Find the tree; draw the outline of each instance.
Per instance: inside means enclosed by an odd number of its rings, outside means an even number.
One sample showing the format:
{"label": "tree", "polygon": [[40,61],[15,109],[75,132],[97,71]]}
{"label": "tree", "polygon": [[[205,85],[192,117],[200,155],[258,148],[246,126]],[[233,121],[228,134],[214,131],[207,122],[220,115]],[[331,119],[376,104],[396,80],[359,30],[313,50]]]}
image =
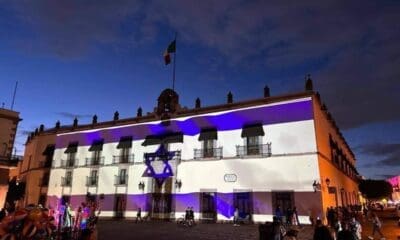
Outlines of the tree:
{"label": "tree", "polygon": [[388,197],[392,194],[393,190],[392,186],[387,182],[384,180],[378,180],[368,179],[366,180],[362,180],[359,185],[359,189],[361,193],[367,197],[369,199],[376,199]]}

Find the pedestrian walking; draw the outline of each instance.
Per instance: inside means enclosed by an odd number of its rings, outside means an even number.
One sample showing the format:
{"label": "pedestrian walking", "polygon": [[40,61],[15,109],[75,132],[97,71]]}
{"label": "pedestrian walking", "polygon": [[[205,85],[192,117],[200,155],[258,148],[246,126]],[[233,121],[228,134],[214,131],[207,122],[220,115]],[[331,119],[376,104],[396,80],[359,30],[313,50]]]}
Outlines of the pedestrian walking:
{"label": "pedestrian walking", "polygon": [[337,238],[335,239],[340,240],[356,240],[356,239],[352,232],[349,228],[349,224],[344,222],[342,228],[344,229],[337,234]]}
{"label": "pedestrian walking", "polygon": [[356,240],[361,240],[362,236],[361,235],[362,229],[361,224],[354,218],[356,217],[352,217],[352,218],[349,225],[350,225],[350,229]]}
{"label": "pedestrian walking", "polygon": [[314,230],[313,240],[333,240],[332,234],[331,233],[327,226],[323,225],[321,220],[319,219],[317,219],[316,224],[316,226]]}
{"label": "pedestrian walking", "polygon": [[372,229],[373,229],[372,231],[372,235],[367,238],[372,239],[373,239],[374,235],[375,237],[375,232],[378,232],[382,240],[385,239],[384,236],[381,231],[382,224],[381,221],[380,221],[378,216],[374,213],[372,213],[372,226],[373,224]]}
{"label": "pedestrian walking", "polygon": [[141,208],[138,208],[136,220],[136,223],[140,222],[138,221],[142,222],[141,212]]}
{"label": "pedestrian walking", "polygon": [[239,226],[238,222],[239,216],[239,210],[236,206],[234,213],[233,222],[234,222],[234,226]]}
{"label": "pedestrian walking", "polygon": [[279,217],[275,216],[273,217],[272,228],[271,235],[269,239],[276,240],[282,240],[284,236],[285,234],[286,236],[286,231],[281,222],[278,218]]}

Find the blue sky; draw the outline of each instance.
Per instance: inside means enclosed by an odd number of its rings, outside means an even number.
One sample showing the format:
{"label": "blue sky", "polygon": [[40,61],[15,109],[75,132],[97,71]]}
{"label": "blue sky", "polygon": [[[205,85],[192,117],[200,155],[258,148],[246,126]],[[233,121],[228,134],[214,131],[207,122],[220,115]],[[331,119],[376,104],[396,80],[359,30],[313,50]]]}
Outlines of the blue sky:
{"label": "blue sky", "polygon": [[358,170],[367,177],[382,178],[400,173],[400,93],[400,1],[352,1],[346,4],[335,1],[309,1],[305,2],[281,1],[193,1],[176,0],[166,1],[117,0],[113,1],[69,1],[65,0],[11,1],[0,0],[0,105],[3,101],[6,107],[10,106],[14,85],[17,80],[19,85],[14,109],[20,112],[23,120],[20,125],[16,145],[18,152],[22,153],[26,135],[41,124],[51,128],[58,119],[63,124],[70,124],[76,115],[84,124],[90,121],[92,115],[97,114],[100,121],[112,119],[114,111],[119,110],[121,118],[134,116],[139,105],[146,112],[152,112],[159,94],[164,88],[171,87],[172,65],[163,65],[162,53],[178,31],[177,47],[176,88],[183,106],[193,107],[196,98],[200,96],[203,106],[224,103],[228,91],[232,91],[236,100],[244,100],[262,96],[262,89],[266,84],[271,88],[271,96],[303,90],[304,76],[310,72],[314,81],[314,87],[319,92],[356,155]]}

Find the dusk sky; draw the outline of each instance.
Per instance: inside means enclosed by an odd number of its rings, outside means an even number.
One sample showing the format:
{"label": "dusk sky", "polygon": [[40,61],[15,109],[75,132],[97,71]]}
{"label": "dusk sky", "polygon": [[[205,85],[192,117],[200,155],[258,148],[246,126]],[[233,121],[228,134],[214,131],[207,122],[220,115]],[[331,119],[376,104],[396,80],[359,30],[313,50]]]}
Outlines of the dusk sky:
{"label": "dusk sky", "polygon": [[357,167],[361,175],[370,178],[384,178],[400,174],[400,1],[249,1],[245,0],[215,1],[161,0],[157,1],[121,0],[72,1],[68,0],[0,1],[0,108],[3,101],[8,109],[12,100],[15,82],[19,83],[14,108],[23,119],[19,126],[16,147],[19,154],[23,154],[24,143],[28,134],[41,124],[52,128],[58,119],[63,124],[72,124],[73,118],[78,117],[80,123],[88,123],[96,113],[100,122],[110,120],[117,109],[121,118],[136,116],[137,107],[142,106],[144,113],[152,112],[159,94],[164,89],[172,86],[172,64],[165,67],[162,54],[177,31],[176,82],[175,88],[179,95],[181,106],[194,107],[195,98],[200,97],[203,106],[225,103],[227,92],[232,91],[235,102],[262,97],[264,85],[270,86],[272,96],[303,91],[305,74],[311,74],[315,90],[319,92],[357,158]]}

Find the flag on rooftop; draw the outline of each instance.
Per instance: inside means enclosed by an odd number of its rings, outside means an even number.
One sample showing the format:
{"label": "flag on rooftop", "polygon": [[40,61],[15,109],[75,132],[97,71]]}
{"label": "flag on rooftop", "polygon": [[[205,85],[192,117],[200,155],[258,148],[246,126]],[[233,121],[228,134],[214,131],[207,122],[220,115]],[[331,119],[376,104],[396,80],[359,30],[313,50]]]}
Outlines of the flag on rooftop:
{"label": "flag on rooftop", "polygon": [[170,53],[175,53],[176,49],[176,40],[175,40],[171,42],[168,46],[164,53],[164,60],[166,65],[168,65],[171,61],[171,57]]}

